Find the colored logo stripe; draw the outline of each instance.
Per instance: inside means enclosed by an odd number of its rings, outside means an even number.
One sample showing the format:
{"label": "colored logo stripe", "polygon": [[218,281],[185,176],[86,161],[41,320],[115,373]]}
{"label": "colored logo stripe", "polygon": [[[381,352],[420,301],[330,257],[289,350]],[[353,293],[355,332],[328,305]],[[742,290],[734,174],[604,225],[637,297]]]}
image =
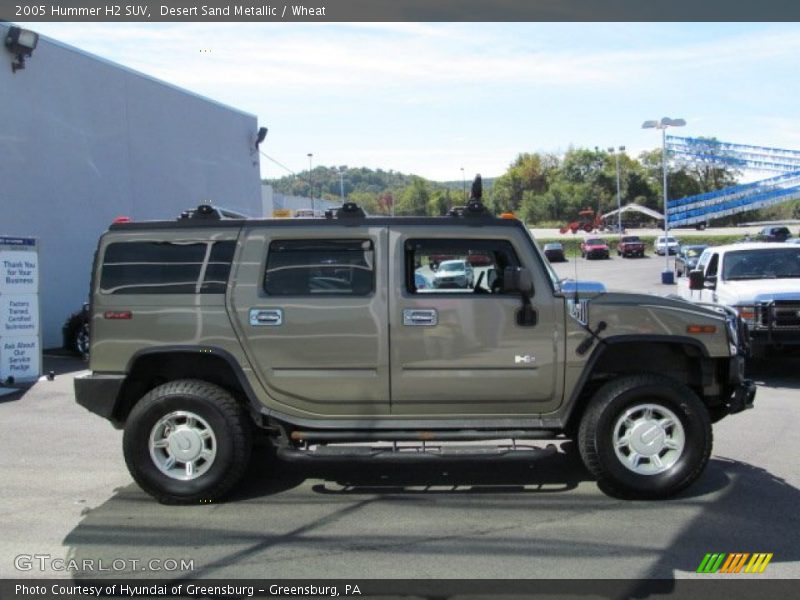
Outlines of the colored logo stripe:
{"label": "colored logo stripe", "polygon": [[723,565],[720,572],[725,573],[739,573],[743,567],[748,557],[750,556],[749,553],[731,553]]}
{"label": "colored logo stripe", "polygon": [[754,553],[748,565],[745,570],[745,573],[763,573],[767,565],[773,556],[773,553]]}
{"label": "colored logo stripe", "polygon": [[696,572],[708,574],[714,573],[733,574],[741,573],[744,567],[744,573],[763,573],[767,566],[773,556],[773,553],[732,553],[707,553],[701,562]]}
{"label": "colored logo stripe", "polygon": [[726,555],[723,553],[707,553],[696,572],[701,573],[716,573],[719,569]]}

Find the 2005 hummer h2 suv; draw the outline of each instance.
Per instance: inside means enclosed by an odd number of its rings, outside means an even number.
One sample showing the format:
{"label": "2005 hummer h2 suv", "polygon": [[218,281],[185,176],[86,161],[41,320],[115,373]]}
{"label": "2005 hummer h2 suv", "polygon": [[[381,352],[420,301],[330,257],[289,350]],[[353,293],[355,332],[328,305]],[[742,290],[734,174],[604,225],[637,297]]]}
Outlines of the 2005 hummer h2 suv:
{"label": "2005 hummer h2 suv", "polygon": [[[219,499],[242,478],[255,439],[265,437],[283,459],[313,455],[408,456],[407,448],[444,454],[457,442],[484,440],[575,440],[585,465],[607,493],[623,497],[659,498],[673,495],[693,482],[705,467],[712,449],[711,423],[753,405],[755,386],[743,377],[744,337],[738,316],[676,299],[608,292],[601,287],[559,281],[523,223],[491,216],[475,201],[454,216],[430,218],[371,218],[349,203],[327,219],[283,220],[227,219],[202,208],[177,221],[116,223],[99,240],[91,290],[91,373],[75,380],[77,402],[124,429],[123,451],[132,476],[143,489],[162,502],[187,503]],[[429,257],[444,255],[474,265],[473,276],[433,287]]]}

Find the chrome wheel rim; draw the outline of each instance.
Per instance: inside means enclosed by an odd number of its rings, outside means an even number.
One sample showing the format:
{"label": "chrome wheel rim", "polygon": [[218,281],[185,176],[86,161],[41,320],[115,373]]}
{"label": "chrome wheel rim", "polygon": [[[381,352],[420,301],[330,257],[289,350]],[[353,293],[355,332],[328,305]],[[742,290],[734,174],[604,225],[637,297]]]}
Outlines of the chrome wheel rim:
{"label": "chrome wheel rim", "polygon": [[613,431],[613,445],[617,457],[625,468],[639,475],[656,475],[669,470],[675,465],[684,452],[686,441],[683,425],[675,413],[661,405],[655,404],[641,404],[629,408],[617,419]]}
{"label": "chrome wheel rim", "polygon": [[161,418],[152,429],[149,439],[149,452],[154,463],[162,473],[173,479],[185,481],[196,479],[201,476],[211,468],[217,453],[217,442],[213,431],[208,422],[196,414],[188,411],[174,411]]}

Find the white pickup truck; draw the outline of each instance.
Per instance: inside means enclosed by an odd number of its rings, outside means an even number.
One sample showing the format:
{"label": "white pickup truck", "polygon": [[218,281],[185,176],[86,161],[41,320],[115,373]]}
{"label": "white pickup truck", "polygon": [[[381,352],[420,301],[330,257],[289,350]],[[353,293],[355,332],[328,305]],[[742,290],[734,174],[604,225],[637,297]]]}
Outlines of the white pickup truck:
{"label": "white pickup truck", "polygon": [[679,286],[679,295],[694,302],[715,303],[732,307],[748,325],[750,331],[751,351],[754,356],[762,356],[768,347],[800,345],[800,245],[777,243],[742,243],[707,248],[700,257],[696,268]]}

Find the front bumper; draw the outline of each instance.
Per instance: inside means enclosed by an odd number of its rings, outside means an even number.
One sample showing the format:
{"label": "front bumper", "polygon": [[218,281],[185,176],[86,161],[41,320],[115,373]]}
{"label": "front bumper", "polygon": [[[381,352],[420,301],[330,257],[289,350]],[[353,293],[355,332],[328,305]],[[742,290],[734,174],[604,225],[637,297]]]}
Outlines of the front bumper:
{"label": "front bumper", "polygon": [[736,386],[727,405],[728,414],[735,414],[743,411],[747,409],[753,408],[756,389],[756,385],[754,381],[749,379],[745,379]]}
{"label": "front bumper", "polygon": [[112,422],[115,426],[119,426],[119,422],[115,417],[120,395],[119,393],[125,379],[125,375],[119,374],[97,374],[92,373],[76,377],[74,383],[76,402],[90,411]]}
{"label": "front bumper", "polygon": [[749,332],[751,347],[756,348],[793,346],[800,346],[800,329],[783,329],[775,328],[771,329],[761,328],[751,328]]}

